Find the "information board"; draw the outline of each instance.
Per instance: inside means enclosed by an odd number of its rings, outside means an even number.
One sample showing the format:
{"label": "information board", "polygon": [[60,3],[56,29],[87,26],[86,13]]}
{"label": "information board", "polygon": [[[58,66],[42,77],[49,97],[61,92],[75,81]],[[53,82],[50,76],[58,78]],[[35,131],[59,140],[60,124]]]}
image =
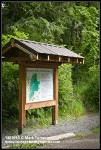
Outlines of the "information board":
{"label": "information board", "polygon": [[53,100],[53,69],[49,69],[37,68],[26,68],[26,103],[37,102],[42,101]]}

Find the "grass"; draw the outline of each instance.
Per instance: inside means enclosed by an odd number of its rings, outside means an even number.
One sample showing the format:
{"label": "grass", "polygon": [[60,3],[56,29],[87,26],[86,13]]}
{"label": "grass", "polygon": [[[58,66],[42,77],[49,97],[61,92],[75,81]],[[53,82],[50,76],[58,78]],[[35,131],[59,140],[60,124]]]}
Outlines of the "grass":
{"label": "grass", "polygon": [[77,133],[75,137],[80,138],[87,136],[89,133]]}
{"label": "grass", "polygon": [[77,133],[75,137],[80,138],[84,137],[92,133],[99,133],[100,131],[100,130],[99,126],[96,127],[91,129],[90,132],[84,133]]}
{"label": "grass", "polygon": [[52,121],[51,116],[48,116],[48,120],[47,117],[40,118],[34,119],[35,118],[27,120],[26,128],[31,128],[32,127],[34,129],[41,128],[46,126],[49,127],[51,123],[51,119]]}
{"label": "grass", "polygon": [[22,148],[20,149],[24,148],[28,149],[28,148],[32,149],[35,148],[39,148],[37,147],[44,145],[42,143],[38,143],[37,145],[37,143],[33,143],[25,144],[21,143],[23,144],[12,144],[8,147],[12,149],[15,148]]}
{"label": "grass", "polygon": [[91,132],[94,133],[99,133],[100,131],[100,130],[99,126],[96,127],[91,129]]}

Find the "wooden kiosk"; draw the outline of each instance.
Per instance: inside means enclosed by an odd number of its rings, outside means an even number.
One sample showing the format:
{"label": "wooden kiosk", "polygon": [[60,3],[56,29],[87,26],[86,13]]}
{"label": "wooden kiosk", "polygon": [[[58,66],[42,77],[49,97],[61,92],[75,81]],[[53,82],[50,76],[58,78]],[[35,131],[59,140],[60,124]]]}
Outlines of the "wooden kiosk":
{"label": "wooden kiosk", "polygon": [[84,63],[84,57],[81,56],[65,48],[65,47],[54,45],[43,43],[32,41],[14,38],[10,38],[12,39],[3,47],[2,52],[3,57],[2,60],[5,61],[13,62],[17,64],[19,64],[19,121],[18,134],[22,134],[23,128],[25,127],[26,123],[26,110],[31,109],[52,106],[52,123],[53,125],[57,124],[58,120],[58,66],[59,66],[64,63],[75,63],[80,64]]}

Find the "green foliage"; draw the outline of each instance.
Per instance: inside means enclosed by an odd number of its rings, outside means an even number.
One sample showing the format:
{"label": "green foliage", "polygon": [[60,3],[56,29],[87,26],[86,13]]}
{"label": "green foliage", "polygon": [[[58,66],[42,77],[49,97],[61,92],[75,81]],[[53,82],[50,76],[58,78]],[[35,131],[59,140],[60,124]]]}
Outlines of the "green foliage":
{"label": "green foliage", "polygon": [[11,38],[17,38],[28,39],[28,34],[26,34],[23,32],[18,31],[18,29],[16,27],[13,32],[13,34],[12,32],[10,36],[9,34],[5,35],[3,33],[2,38],[2,46],[3,46],[7,43],[8,43]]}
{"label": "green foliage", "polygon": [[18,112],[18,65],[13,65],[12,63],[8,63],[4,62],[2,64],[2,110],[3,120],[4,122],[4,118],[8,117],[8,118],[12,116],[14,117],[15,115],[17,118]]}
{"label": "green foliage", "polygon": [[[46,107],[44,108],[39,108],[35,109],[27,110],[27,122],[26,127],[28,128],[32,127],[36,129],[37,128],[43,127],[46,126],[48,127],[51,123],[52,121],[52,112],[51,107]],[[34,123],[34,127],[33,125]]]}
{"label": "green foliage", "polygon": [[78,138],[82,138],[90,134],[88,133],[77,133],[75,137]]}
{"label": "green foliage", "polygon": [[10,38],[14,37],[11,35],[2,35],[2,46],[3,46],[7,43],[9,42]]}
{"label": "green foliage", "polygon": [[[72,80],[71,77],[71,70],[72,66],[69,64],[64,64],[63,66],[59,67],[59,108],[63,114],[64,113],[66,112],[64,111],[68,112],[70,111],[72,102],[73,94]],[[65,112],[62,112],[63,111]]]}
{"label": "green foliage", "polygon": [[[99,109],[99,68],[97,67],[99,63],[99,4],[98,0],[97,2],[52,2],[2,2],[2,33],[3,31],[2,40],[2,47],[8,42],[11,37],[16,37],[18,38],[32,40],[54,44],[63,45],[69,49],[85,57],[85,65],[80,65],[76,64],[71,67],[71,65],[64,65],[59,68],[59,113],[61,114],[65,113],[79,115],[85,112],[84,105],[87,110],[94,111]],[[3,63],[2,68],[2,93],[3,113],[5,117],[16,114],[18,102],[18,89],[17,85],[18,81],[18,71],[16,67],[10,63]],[[27,111],[27,118],[30,118],[31,115],[36,117],[41,117],[45,116],[46,111],[50,114],[51,109],[47,108],[43,108],[39,109],[31,110]]]}
{"label": "green foliage", "polygon": [[98,125],[97,127],[93,128],[92,128],[91,132],[95,133],[99,133],[100,131],[100,129]]}
{"label": "green foliage", "polygon": [[[93,111],[99,111],[99,67],[98,66],[94,66],[90,68],[89,69],[89,77],[92,76],[92,78],[88,80],[88,84],[87,82],[86,87],[84,91],[84,101],[86,102],[84,102],[86,106],[88,109],[88,110]],[[87,94],[88,93],[90,94]]]}
{"label": "green foliage", "polygon": [[66,116],[66,113],[71,115],[77,117],[84,114],[85,113],[85,109],[83,103],[80,98],[80,97],[75,94],[73,90],[72,79],[71,77],[72,73],[72,65],[70,64],[64,64],[63,66],[59,67],[59,105],[60,115],[65,114]]}
{"label": "green foliage", "polygon": [[43,108],[37,108],[39,109],[36,109],[28,110],[27,113],[29,120],[32,114],[35,118],[43,118],[45,114],[45,109]]}
{"label": "green foliage", "polygon": [[85,114],[85,109],[83,103],[80,99],[74,99],[72,103],[71,111],[70,109],[71,115],[72,115],[76,117],[81,116]]}
{"label": "green foliage", "polygon": [[26,149],[24,148],[29,149],[31,148],[31,149],[35,148],[39,148],[37,147],[44,145],[41,143],[37,143],[25,144],[21,143],[23,144],[11,144],[9,147],[9,148],[14,149],[16,148],[17,150],[17,148],[20,149],[18,148],[23,149],[23,148]]}
{"label": "green foliage", "polygon": [[[89,68],[88,72],[86,74],[84,71],[82,72],[80,72],[82,77],[82,79],[79,74],[80,79],[78,81],[76,85],[74,85],[74,93],[76,97],[80,99],[81,103],[82,101],[87,111],[98,112],[99,110],[99,65],[94,65],[94,66]],[[84,75],[81,74],[85,73],[84,74]]]}

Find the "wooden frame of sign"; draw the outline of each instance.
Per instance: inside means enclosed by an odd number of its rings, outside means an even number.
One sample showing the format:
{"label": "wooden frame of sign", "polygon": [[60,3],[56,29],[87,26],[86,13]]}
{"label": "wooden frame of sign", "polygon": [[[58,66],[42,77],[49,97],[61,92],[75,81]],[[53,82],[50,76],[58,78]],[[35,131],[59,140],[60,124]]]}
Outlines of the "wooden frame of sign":
{"label": "wooden frame of sign", "polygon": [[[57,63],[40,62],[26,63],[20,62],[19,65],[19,119],[18,134],[22,134],[23,130],[23,129],[26,125],[26,110],[31,109],[45,107],[52,106],[52,123],[53,125],[57,124],[58,118],[58,68],[59,64]],[[26,103],[26,69],[28,68],[38,68],[53,69],[53,92],[54,90],[53,95],[54,95],[53,98],[54,99],[48,100],[36,102]]]}
{"label": "wooden frame of sign", "polygon": [[[64,63],[79,64],[83,64],[84,62],[84,57],[78,55],[78,54],[69,51],[60,46],[53,45],[42,43],[29,41],[18,39],[11,38],[11,40],[3,47],[2,54],[3,55],[2,59],[3,61],[12,62],[16,64],[19,64],[19,117],[18,134],[21,134],[24,127],[25,127],[26,123],[26,110],[44,107],[47,107],[52,106],[52,123],[53,125],[57,124],[58,116],[58,66],[59,66]],[[42,74],[42,72],[38,73],[33,73],[31,77],[28,75],[28,69],[30,70],[29,68],[33,68],[32,70],[36,70],[34,68],[41,69],[38,71],[43,70],[40,68],[44,68],[44,70],[49,69],[51,70],[49,74],[50,82],[49,81],[50,84],[48,86],[48,81],[42,82],[42,78],[45,79]],[[49,94],[48,92],[43,83],[45,83],[45,86],[49,88],[50,89]],[[26,82],[29,83],[27,87],[29,87],[27,92],[26,91]],[[33,76],[33,81],[35,80],[36,85],[32,84],[35,82],[31,82],[30,81],[31,78],[31,81]],[[42,83],[43,85],[44,92],[41,91],[39,87],[42,89]],[[45,89],[46,89],[48,95],[47,97],[47,93],[45,96]],[[29,76],[28,82],[26,80],[28,76]],[[38,91],[40,96],[38,96]],[[51,95],[50,93],[54,92]],[[27,96],[26,97],[26,92],[27,94]],[[28,92],[30,91],[32,91],[32,92]],[[28,93],[32,93],[30,94],[28,94]],[[36,79],[38,78],[39,80]],[[36,97],[37,94],[37,99]]]}

